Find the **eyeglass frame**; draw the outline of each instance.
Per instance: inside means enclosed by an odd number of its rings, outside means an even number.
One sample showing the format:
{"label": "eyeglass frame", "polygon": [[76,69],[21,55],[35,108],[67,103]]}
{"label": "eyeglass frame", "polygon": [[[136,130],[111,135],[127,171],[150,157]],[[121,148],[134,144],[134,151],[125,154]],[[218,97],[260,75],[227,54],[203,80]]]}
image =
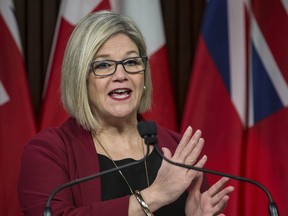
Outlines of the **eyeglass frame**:
{"label": "eyeglass frame", "polygon": [[[132,57],[118,61],[114,60],[108,60],[94,61],[90,63],[90,71],[96,76],[106,77],[111,76],[116,73],[118,65],[121,64],[126,73],[131,74],[136,74],[145,71],[146,69],[148,58],[147,56],[141,57],[142,56],[138,56],[136,57]],[[93,65],[98,62],[103,62],[101,61],[105,62],[106,61],[113,62],[115,63],[115,67],[113,72],[105,75],[100,75],[96,74],[93,68]],[[130,59],[134,59],[137,58],[141,58],[144,64],[144,69],[139,71],[134,72],[130,72],[126,70],[124,62]]]}

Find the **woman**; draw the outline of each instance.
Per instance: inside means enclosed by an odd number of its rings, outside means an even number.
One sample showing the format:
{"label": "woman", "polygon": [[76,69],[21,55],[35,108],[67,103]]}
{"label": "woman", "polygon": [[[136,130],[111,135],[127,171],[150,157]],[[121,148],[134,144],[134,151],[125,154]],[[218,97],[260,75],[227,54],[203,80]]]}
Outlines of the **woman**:
{"label": "woman", "polygon": [[[139,114],[150,108],[152,87],[145,43],[140,31],[132,21],[126,17],[112,12],[103,11],[88,15],[77,26],[72,34],[67,46],[63,62],[62,73],[61,91],[63,104],[71,117],[61,126],[44,130],[34,137],[25,148],[19,184],[19,195],[22,208],[25,215],[40,215],[50,193],[57,187],[69,181],[123,165],[143,158],[145,154],[145,148],[144,143],[137,130],[137,122],[143,118]],[[202,173],[174,166],[163,161],[152,146],[147,160],[140,164],[66,189],[56,194],[52,201],[53,215],[189,215],[213,215],[220,214],[229,199],[228,195],[233,191],[233,186],[223,188],[228,179],[223,178],[209,188],[204,186],[206,191],[201,190],[202,180]],[[205,155],[198,160],[204,141],[198,129],[194,134],[190,126],[181,138],[178,134],[158,126],[158,142],[165,156],[177,162],[203,167],[207,159]]]}

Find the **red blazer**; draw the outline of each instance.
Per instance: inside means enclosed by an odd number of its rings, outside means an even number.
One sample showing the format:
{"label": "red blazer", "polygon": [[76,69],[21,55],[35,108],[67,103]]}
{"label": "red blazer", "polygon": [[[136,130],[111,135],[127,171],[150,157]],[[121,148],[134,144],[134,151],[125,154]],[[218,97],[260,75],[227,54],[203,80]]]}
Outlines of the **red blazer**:
{"label": "red blazer", "polygon": [[[55,128],[49,128],[42,131],[33,138],[26,146],[23,154],[22,165],[19,182],[19,197],[22,210],[26,216],[37,216],[41,215],[49,195],[55,188],[72,180],[90,175],[99,172],[98,157],[94,145],[91,133],[79,126],[74,118],[69,118],[62,126]],[[106,201],[101,201],[101,188],[100,177],[65,189],[56,194],[52,202],[52,207],[53,215],[68,215],[103,216],[111,215],[126,216],[128,211],[129,196]],[[174,152],[181,136],[169,130],[158,127],[158,144],[160,148],[165,146]]]}

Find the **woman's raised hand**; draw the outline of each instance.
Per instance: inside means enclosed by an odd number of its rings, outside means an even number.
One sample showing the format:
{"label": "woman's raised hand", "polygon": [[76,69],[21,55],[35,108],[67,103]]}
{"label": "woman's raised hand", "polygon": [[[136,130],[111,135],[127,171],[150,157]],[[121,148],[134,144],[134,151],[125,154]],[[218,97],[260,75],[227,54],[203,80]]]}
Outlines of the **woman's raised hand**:
{"label": "woman's raised hand", "polygon": [[[159,197],[159,201],[162,206],[170,203],[176,200],[190,185],[193,180],[197,175],[198,171],[193,170],[180,167],[170,164],[164,160],[158,172],[157,176],[150,189],[153,190],[154,195]],[[165,157],[175,162],[182,163],[195,166],[202,168],[205,164],[207,160],[207,156],[203,156],[199,161],[198,159],[204,144],[204,139],[200,137],[202,134],[200,130],[197,130],[193,135],[193,131],[191,127],[188,127],[185,132],[173,156],[168,148],[162,148]]]}

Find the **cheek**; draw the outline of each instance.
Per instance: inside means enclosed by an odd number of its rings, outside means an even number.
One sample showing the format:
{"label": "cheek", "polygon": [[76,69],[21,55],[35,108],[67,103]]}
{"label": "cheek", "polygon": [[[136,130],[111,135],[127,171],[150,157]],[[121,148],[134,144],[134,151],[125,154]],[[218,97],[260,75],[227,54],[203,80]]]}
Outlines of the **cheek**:
{"label": "cheek", "polygon": [[144,76],[143,76],[140,78],[136,81],[135,82],[138,89],[140,91],[138,92],[142,92],[144,88]]}
{"label": "cheek", "polygon": [[99,80],[90,77],[87,82],[87,86],[88,96],[90,102],[94,102],[97,101],[97,97],[98,99],[101,91],[101,82],[99,82]]}

